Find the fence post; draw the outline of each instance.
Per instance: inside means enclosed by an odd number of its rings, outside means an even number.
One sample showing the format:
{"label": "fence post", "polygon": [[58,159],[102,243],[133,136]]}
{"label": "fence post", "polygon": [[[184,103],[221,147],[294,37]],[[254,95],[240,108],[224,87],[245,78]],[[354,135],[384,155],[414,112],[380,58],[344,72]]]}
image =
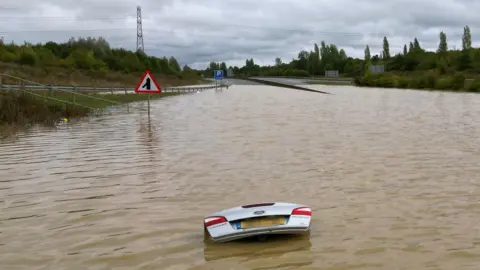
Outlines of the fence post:
{"label": "fence post", "polygon": [[47,95],[49,91],[48,86],[47,89],[44,89],[44,108],[48,107],[47,106]]}
{"label": "fence post", "polygon": [[74,86],[73,93],[72,92],[73,98],[73,104],[76,104],[76,98],[77,86]]}
{"label": "fence post", "polygon": [[110,88],[111,95],[113,95],[113,87]]}
{"label": "fence post", "polygon": [[21,90],[23,95],[25,95],[25,84],[23,80],[21,82]]}
{"label": "fence post", "polygon": [[125,95],[127,95],[127,88],[125,86],[124,89]]}

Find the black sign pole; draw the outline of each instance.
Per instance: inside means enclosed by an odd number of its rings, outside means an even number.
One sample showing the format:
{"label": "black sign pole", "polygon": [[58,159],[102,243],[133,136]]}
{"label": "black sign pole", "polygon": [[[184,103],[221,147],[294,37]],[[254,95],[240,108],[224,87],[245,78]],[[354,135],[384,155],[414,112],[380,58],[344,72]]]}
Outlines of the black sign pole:
{"label": "black sign pole", "polygon": [[148,108],[148,120],[150,124],[150,94],[148,94],[147,104]]}
{"label": "black sign pole", "polygon": [[[147,90],[151,90],[151,79],[148,77],[146,80],[145,84],[141,87],[146,87]],[[150,123],[150,94],[148,94],[147,104],[148,110],[148,120]]]}

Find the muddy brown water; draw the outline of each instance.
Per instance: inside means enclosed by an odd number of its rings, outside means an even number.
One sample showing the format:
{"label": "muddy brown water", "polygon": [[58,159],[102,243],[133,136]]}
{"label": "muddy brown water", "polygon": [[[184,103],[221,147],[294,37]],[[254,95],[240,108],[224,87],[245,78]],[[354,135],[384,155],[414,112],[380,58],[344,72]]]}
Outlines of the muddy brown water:
{"label": "muddy brown water", "polygon": [[[346,87],[314,86],[335,95],[325,95],[286,89],[253,85],[236,85],[224,91],[210,91],[152,101],[152,119],[148,125],[145,103],[133,104],[131,113],[117,113],[61,125],[55,129],[35,129],[0,142],[0,269],[327,269],[331,270],[362,269],[480,269],[480,95]],[[209,213],[238,205],[265,201],[285,201],[311,205],[313,209],[312,232],[310,238],[282,238],[262,243],[248,242],[207,245],[203,243],[202,218]]]}

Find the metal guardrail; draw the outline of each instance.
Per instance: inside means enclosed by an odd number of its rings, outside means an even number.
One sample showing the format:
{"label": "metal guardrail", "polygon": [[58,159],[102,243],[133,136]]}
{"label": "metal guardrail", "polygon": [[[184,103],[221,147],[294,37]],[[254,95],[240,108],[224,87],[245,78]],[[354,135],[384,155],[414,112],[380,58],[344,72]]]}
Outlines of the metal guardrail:
{"label": "metal guardrail", "polygon": [[[4,73],[0,73],[0,90],[11,89],[34,90],[54,90],[74,92],[84,91],[103,92],[117,92],[122,91],[126,93],[134,92],[134,88],[120,87],[103,87],[83,86],[61,85],[51,85],[43,84],[25,79]],[[162,92],[177,92],[182,91],[189,92],[206,89],[211,89],[221,87],[227,87],[227,88],[231,85],[227,82],[216,86],[215,85],[201,86],[203,85],[172,87],[168,87],[162,88]],[[20,82],[20,84],[2,84],[2,77],[7,77],[16,80]]]}
{"label": "metal guardrail", "polygon": [[[86,108],[93,112],[97,112],[102,110],[94,108],[75,102],[75,96],[81,96],[105,102],[111,105],[118,105],[116,106],[126,105],[128,110],[128,103],[125,104],[107,99],[92,95],[85,94],[80,92],[89,91],[96,93],[105,93],[109,92],[112,94],[120,92],[127,94],[130,93],[135,93],[134,88],[104,87],[77,86],[65,85],[46,85],[7,74],[0,73],[0,91],[9,91],[13,90],[17,91],[21,91],[27,94],[43,98],[45,103],[49,100],[58,102],[70,105]],[[202,86],[202,85],[197,86],[177,87],[169,87],[162,89],[162,92],[169,93],[184,93],[201,91],[209,89],[228,87],[231,85],[227,82],[227,84]],[[58,99],[47,95],[52,91],[60,91],[70,93],[72,94],[72,101]],[[21,84],[2,84],[3,77],[7,77],[16,80]],[[45,94],[41,95],[30,91],[45,91]]]}
{"label": "metal guardrail", "polygon": [[[0,90],[15,89],[35,90],[39,91],[46,90],[55,90],[73,92],[89,91],[96,92],[115,92],[134,93],[134,88],[108,87],[100,87],[82,86],[42,85],[38,85],[32,84],[28,85],[14,84],[0,84]],[[222,85],[218,85],[218,87],[214,85],[203,86],[203,85],[194,86],[176,87],[168,87],[162,88],[162,91],[166,93],[173,92],[191,92],[193,91],[211,89],[223,87],[229,87],[229,84],[224,84]]]}

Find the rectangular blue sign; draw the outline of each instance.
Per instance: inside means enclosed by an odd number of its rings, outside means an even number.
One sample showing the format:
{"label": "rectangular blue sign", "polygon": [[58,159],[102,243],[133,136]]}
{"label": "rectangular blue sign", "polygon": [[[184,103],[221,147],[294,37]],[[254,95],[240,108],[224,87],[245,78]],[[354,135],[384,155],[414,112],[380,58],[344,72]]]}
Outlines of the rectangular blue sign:
{"label": "rectangular blue sign", "polygon": [[222,80],[223,78],[223,70],[214,70],[214,80]]}

